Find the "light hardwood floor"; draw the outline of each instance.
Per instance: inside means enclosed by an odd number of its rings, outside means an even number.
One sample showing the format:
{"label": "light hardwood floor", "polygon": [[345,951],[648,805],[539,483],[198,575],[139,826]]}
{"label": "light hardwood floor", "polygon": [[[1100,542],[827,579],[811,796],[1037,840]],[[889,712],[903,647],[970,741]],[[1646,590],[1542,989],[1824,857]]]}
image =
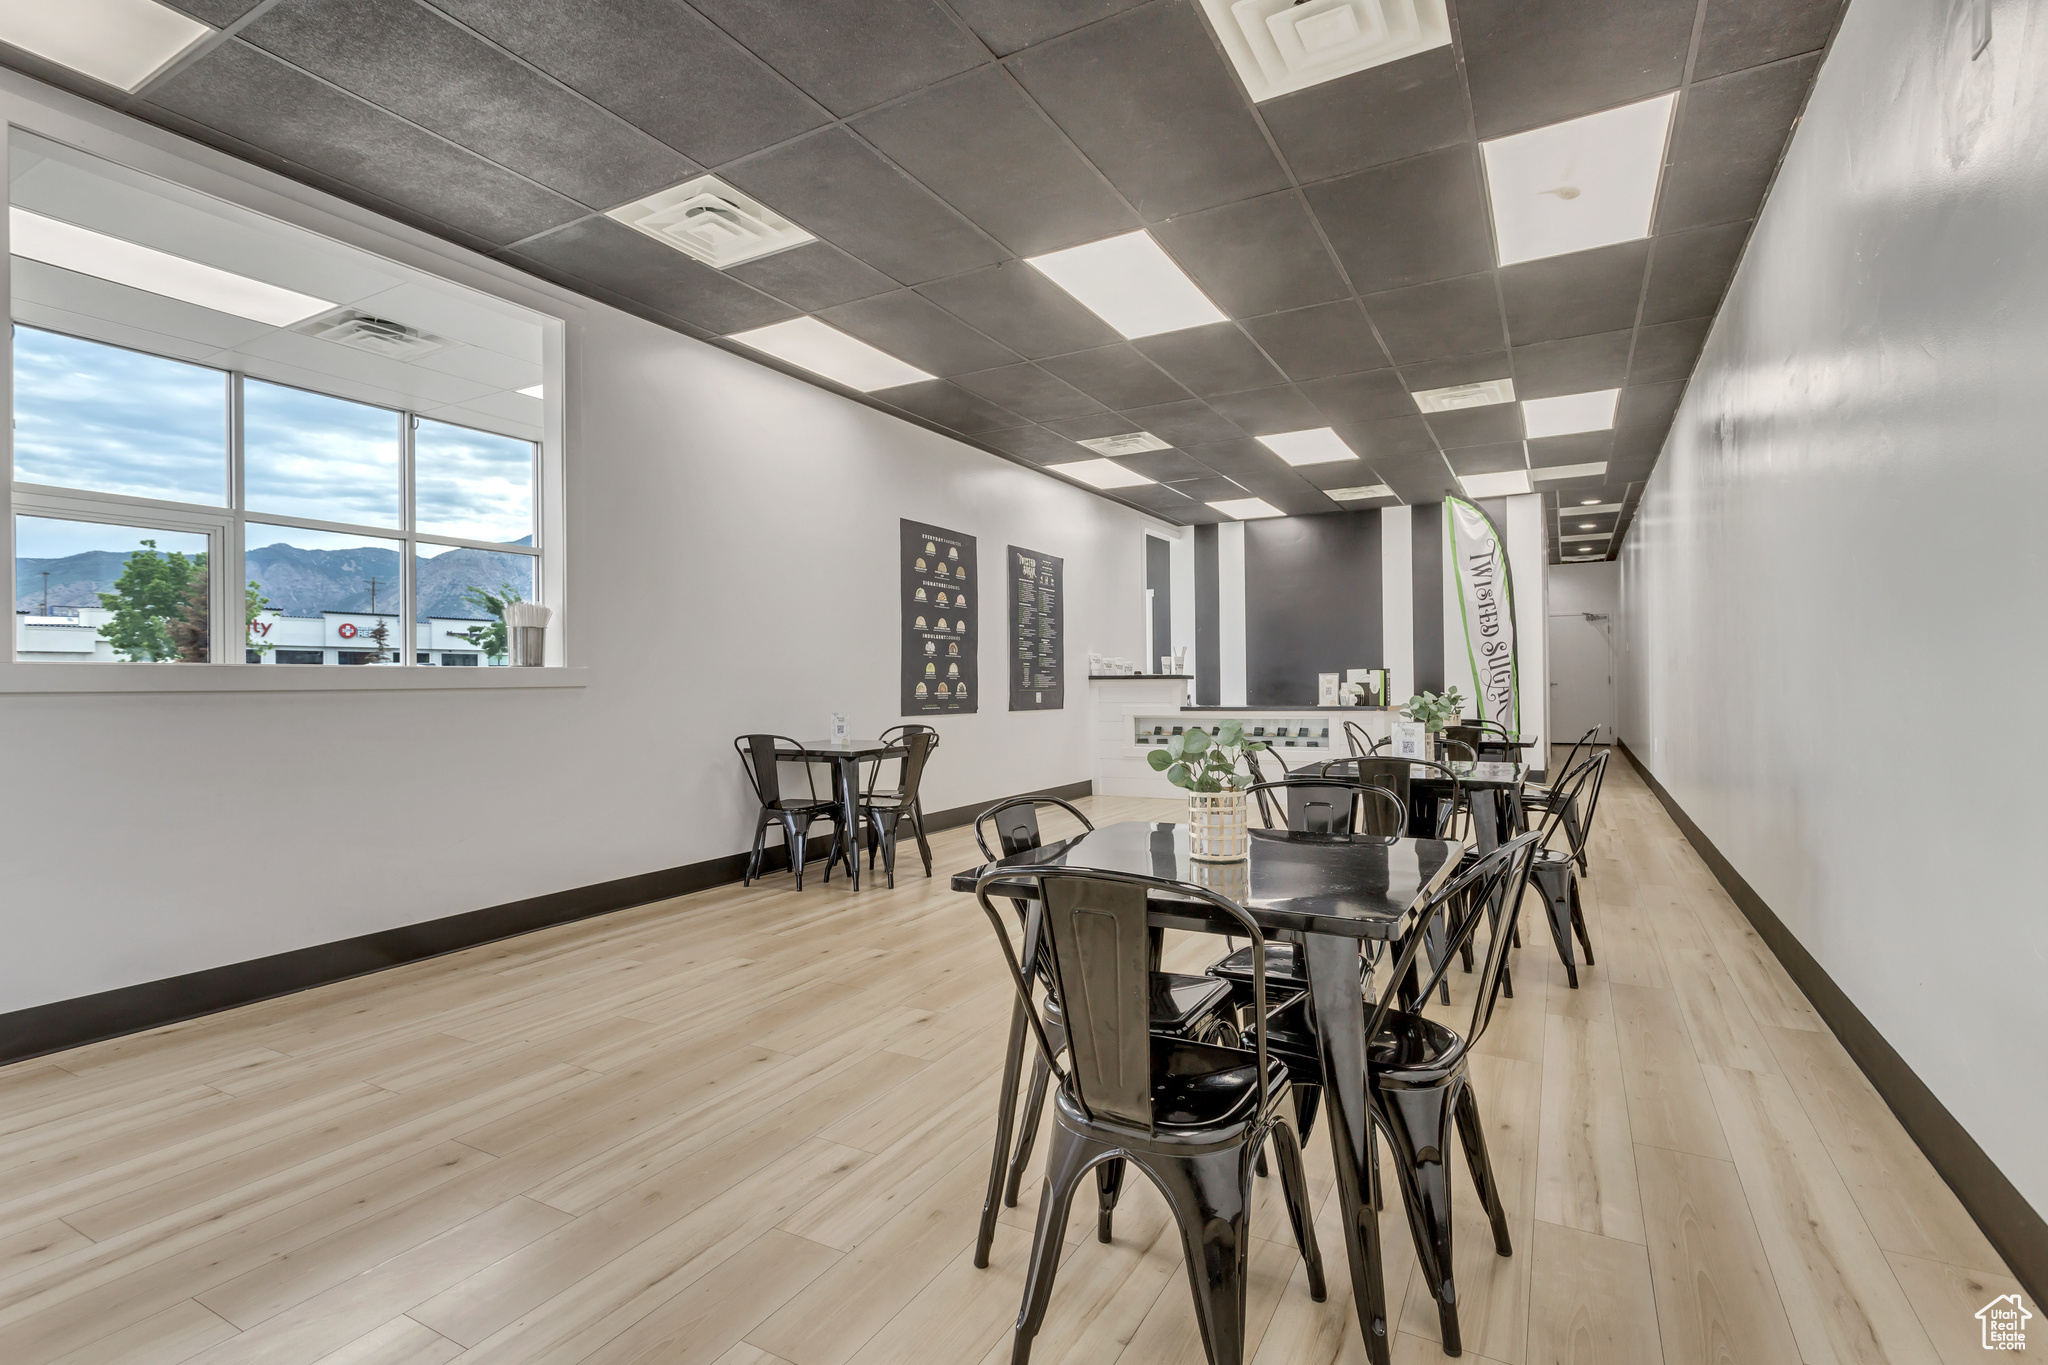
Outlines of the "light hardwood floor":
{"label": "light hardwood floor", "polygon": [[[943,876],[975,861],[966,830],[936,837],[939,878],[849,893],[842,878],[795,893],[787,875],[620,913],[153,1032],[0,1069],[0,1360],[10,1365],[372,1365],[456,1361],[471,1365],[863,1365],[1007,1361],[1034,1199],[1005,1213],[989,1270],[970,1265],[1010,995],[984,918]],[[1516,983],[1473,1063],[1517,1254],[1498,1259],[1460,1166],[1457,1262],[1468,1359],[1515,1365],[1954,1363],[1979,1356],[1974,1310],[2017,1283],[1618,753],[1594,838],[1587,913],[1599,962],[1569,991],[1540,921],[1528,923]],[[1166,1365],[1203,1360],[1175,1233],[1155,1192],[1134,1181],[1106,1247],[1079,1200],[1050,1316],[1033,1355],[1041,1365]],[[1248,1357],[1263,1365],[1361,1361],[1321,1132],[1308,1155],[1332,1297],[1311,1303],[1270,1181],[1259,1184]],[[1443,1360],[1401,1214],[1384,1218],[1398,1362]],[[1174,818],[1176,803],[1095,799],[1093,818]],[[1188,937],[1170,945],[1175,964],[1200,969],[1215,944]]]}

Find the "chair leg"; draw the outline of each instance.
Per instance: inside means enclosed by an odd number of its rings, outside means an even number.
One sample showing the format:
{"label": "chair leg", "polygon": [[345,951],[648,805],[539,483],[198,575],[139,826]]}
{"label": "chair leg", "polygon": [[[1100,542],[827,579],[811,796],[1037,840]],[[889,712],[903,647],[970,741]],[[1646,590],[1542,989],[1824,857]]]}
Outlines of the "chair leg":
{"label": "chair leg", "polygon": [[989,1179],[976,1242],[974,1265],[979,1269],[987,1267],[1013,1140],[1017,1098],[1028,1028],[1023,1002],[1019,999],[1014,1005],[999,1097],[995,1148],[992,1156]]}
{"label": "chair leg", "polygon": [[1272,1132],[1274,1150],[1280,1170],[1282,1186],[1295,1239],[1306,1268],[1311,1298],[1317,1302],[1327,1301],[1327,1289],[1323,1267],[1313,1225],[1313,1211],[1310,1205],[1300,1149],[1293,1130],[1284,1119],[1275,1123]]}
{"label": "chair leg", "polygon": [[933,858],[923,823],[923,812],[920,798],[911,804],[910,815],[916,841],[927,878],[933,876]]}
{"label": "chair leg", "polygon": [[832,820],[833,828],[832,839],[822,873],[823,881],[829,885],[830,878],[835,865],[841,856],[844,843],[842,822],[836,815]]}
{"label": "chair leg", "polygon": [[1577,852],[1573,855],[1583,875],[1589,872],[1588,863],[1584,850],[1584,841],[1580,831],[1576,800],[1565,809],[1563,821],[1570,844]]}
{"label": "chair leg", "polygon": [[1568,871],[1563,867],[1544,864],[1535,869],[1532,878],[1545,902],[1546,916],[1556,948],[1567,972],[1568,982],[1572,989],[1578,989],[1578,979],[1571,938]]}
{"label": "chair leg", "polygon": [[1588,966],[1595,965],[1594,955],[1590,943],[1587,926],[1584,918],[1582,901],[1576,877],[1570,881],[1570,912],[1572,926]]}
{"label": "chair leg", "polygon": [[1126,1162],[1119,1158],[1110,1158],[1096,1167],[1098,1190],[1098,1241],[1105,1244],[1112,1242],[1113,1215],[1122,1190],[1126,1171]]}
{"label": "chair leg", "polygon": [[1032,1342],[1043,1323],[1057,1269],[1071,1203],[1081,1176],[1105,1148],[1055,1123],[1026,1282],[1013,1344],[1012,1365],[1027,1365]]}
{"label": "chair leg", "polygon": [[1420,1269],[1438,1307],[1444,1354],[1455,1356],[1462,1352],[1454,1276],[1452,1211],[1444,1146],[1450,1132],[1450,1085],[1426,1089],[1380,1090],[1375,1097],[1387,1132]]}
{"label": "chair leg", "polygon": [[1042,1114],[1049,1078],[1049,1069],[1044,1057],[1035,1058],[1031,1084],[1024,1104],[1021,1125],[1004,1192],[1004,1205],[1010,1207],[1017,1206],[1020,1183],[1031,1156]]}
{"label": "chair leg", "polygon": [[888,888],[894,889],[894,867],[901,824],[901,815],[889,817],[886,821],[878,823],[878,835],[881,843],[882,853]]}
{"label": "chair leg", "polygon": [[1483,1123],[1473,1091],[1468,1084],[1460,1084],[1454,1104],[1454,1114],[1475,1191],[1488,1214],[1498,1256],[1512,1256],[1512,1249],[1507,1220],[1484,1140]]}
{"label": "chair leg", "polygon": [[743,878],[743,886],[750,886],[752,881],[760,876],[760,866],[764,853],[765,837],[771,818],[769,812],[764,808],[760,813],[757,820],[757,828],[750,857]]}
{"label": "chair leg", "polygon": [[1191,1290],[1210,1365],[1243,1365],[1245,1312],[1249,1250],[1249,1191],[1251,1158],[1257,1145],[1251,1145],[1177,1159],[1147,1158],[1145,1166],[1163,1188],[1181,1231]]}
{"label": "chair leg", "polygon": [[789,848],[795,880],[795,889],[799,891],[803,889],[804,870],[807,860],[808,830],[800,827],[796,821],[790,821],[786,829],[786,844]]}

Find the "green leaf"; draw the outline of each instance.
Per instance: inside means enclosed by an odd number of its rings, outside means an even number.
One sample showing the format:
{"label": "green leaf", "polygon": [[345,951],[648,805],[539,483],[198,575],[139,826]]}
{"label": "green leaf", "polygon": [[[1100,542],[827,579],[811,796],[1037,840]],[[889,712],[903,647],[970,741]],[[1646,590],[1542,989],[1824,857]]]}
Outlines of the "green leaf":
{"label": "green leaf", "polygon": [[1148,752],[1147,761],[1151,768],[1156,771],[1164,771],[1172,764],[1173,759],[1168,750],[1161,748],[1153,748]]}
{"label": "green leaf", "polygon": [[1188,730],[1185,736],[1185,749],[1187,753],[1193,755],[1202,753],[1210,747],[1210,736],[1205,730],[1199,727],[1195,727]]}
{"label": "green leaf", "polygon": [[1241,742],[1243,734],[1241,721],[1227,718],[1218,728],[1216,736],[1217,742],[1225,746],[1234,746]]}
{"label": "green leaf", "polygon": [[1167,771],[1167,778],[1171,784],[1186,789],[1193,789],[1193,783],[1188,769],[1185,765],[1176,763]]}
{"label": "green leaf", "polygon": [[1258,741],[1254,740],[1244,745],[1245,752],[1265,752],[1270,750],[1270,745],[1263,741]]}

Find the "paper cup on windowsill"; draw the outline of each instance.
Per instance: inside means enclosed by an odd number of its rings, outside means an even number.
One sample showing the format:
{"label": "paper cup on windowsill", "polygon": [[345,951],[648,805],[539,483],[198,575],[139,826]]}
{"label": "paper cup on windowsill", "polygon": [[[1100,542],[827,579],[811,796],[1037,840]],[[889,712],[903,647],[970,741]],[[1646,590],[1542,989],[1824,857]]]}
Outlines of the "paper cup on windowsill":
{"label": "paper cup on windowsill", "polygon": [[538,667],[544,664],[546,628],[551,618],[551,609],[537,603],[511,602],[504,608],[504,620],[507,628],[509,664],[521,667]]}

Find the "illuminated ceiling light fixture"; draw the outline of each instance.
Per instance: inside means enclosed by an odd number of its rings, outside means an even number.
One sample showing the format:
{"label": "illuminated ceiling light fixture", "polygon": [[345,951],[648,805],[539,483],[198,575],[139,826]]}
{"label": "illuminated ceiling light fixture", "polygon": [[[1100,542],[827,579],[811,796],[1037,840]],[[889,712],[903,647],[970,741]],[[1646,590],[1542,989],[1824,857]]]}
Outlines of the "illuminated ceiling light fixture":
{"label": "illuminated ceiling light fixture", "polygon": [[1460,481],[1467,495],[1474,498],[1489,498],[1531,493],[1532,489],[1528,470],[1509,470],[1499,472],[1461,476]]}
{"label": "illuminated ceiling light fixture", "polygon": [[1354,452],[1342,442],[1333,429],[1326,427],[1257,437],[1256,439],[1292,466],[1304,466],[1356,459]]}
{"label": "illuminated ceiling light fixture", "polygon": [[1481,143],[1495,228],[1498,261],[1501,266],[1648,237],[1676,93]]}
{"label": "illuminated ceiling light fixture", "polygon": [[1521,403],[1527,437],[1531,439],[1604,430],[1613,428],[1619,389],[1611,389],[1538,399],[1526,399]]}
{"label": "illuminated ceiling light fixture", "polygon": [[[1556,482],[1604,475],[1607,467],[1606,461],[1563,466],[1538,466],[1531,470],[1531,477],[1536,482]],[[1597,500],[1587,505],[1597,505]]]}
{"label": "illuminated ceiling light fixture", "polygon": [[1098,458],[1053,465],[1043,466],[1047,471],[1081,481],[1099,489],[1111,489],[1153,484],[1157,481],[1110,459]]}
{"label": "illuminated ceiling light fixture", "polygon": [[18,208],[10,209],[10,248],[12,255],[276,327],[287,327],[336,308],[337,304]]}
{"label": "illuminated ceiling light fixture", "polygon": [[0,40],[131,93],[156,71],[216,30],[152,0],[0,0]]}
{"label": "illuminated ceiling light fixture", "polygon": [[516,391],[518,394],[540,400],[544,398],[544,385],[537,384]]}
{"label": "illuminated ceiling light fixture", "polygon": [[1207,506],[1239,521],[1283,516],[1285,514],[1260,498],[1253,497],[1239,499],[1209,502]]}
{"label": "illuminated ceiling light fixture", "polygon": [[1224,321],[1226,317],[1156,243],[1143,229],[1026,260],[1127,338],[1137,338]]}
{"label": "illuminated ceiling light fixture", "polygon": [[811,317],[803,317],[730,335],[728,339],[773,356],[859,391],[866,392],[932,379],[932,375]]}

